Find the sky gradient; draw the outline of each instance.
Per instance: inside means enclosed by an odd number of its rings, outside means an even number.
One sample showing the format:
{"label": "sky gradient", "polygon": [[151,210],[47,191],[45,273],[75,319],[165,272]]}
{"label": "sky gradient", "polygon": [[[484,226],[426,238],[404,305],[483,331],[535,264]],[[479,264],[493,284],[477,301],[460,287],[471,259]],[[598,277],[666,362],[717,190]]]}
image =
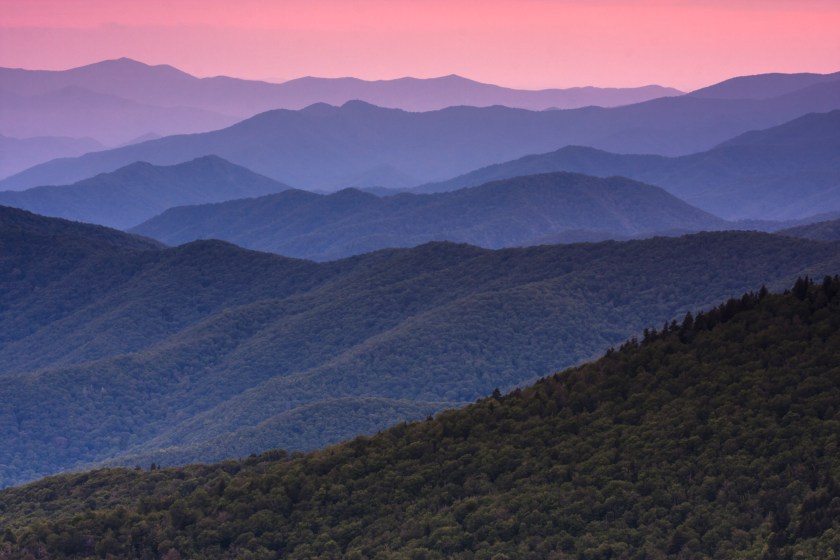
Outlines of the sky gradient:
{"label": "sky gradient", "polygon": [[170,64],[197,76],[224,75],[278,81],[308,75],[329,77],[354,76],[366,79],[384,79],[404,76],[431,77],[455,73],[481,81],[514,87],[635,86],[655,83],[690,90],[738,75],[772,72],[832,72],[840,69],[840,0],[827,0],[238,0],[0,0],[0,66],[59,70],[124,55],[150,64]]}

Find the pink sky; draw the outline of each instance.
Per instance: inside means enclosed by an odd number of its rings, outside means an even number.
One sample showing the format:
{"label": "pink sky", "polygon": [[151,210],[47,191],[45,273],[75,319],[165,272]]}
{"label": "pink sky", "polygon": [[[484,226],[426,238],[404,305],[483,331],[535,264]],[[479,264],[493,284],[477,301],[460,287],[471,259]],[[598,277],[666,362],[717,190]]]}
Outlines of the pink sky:
{"label": "pink sky", "polygon": [[832,72],[840,69],[840,0],[237,0],[0,0],[0,66],[46,69],[62,69],[125,56],[151,64],[167,63],[198,76],[220,75],[279,80],[303,76],[355,76],[369,80],[406,76],[429,77],[455,73],[477,80],[524,88],[566,87],[579,85],[632,86],[657,83],[689,90],[738,75],[768,72]]}

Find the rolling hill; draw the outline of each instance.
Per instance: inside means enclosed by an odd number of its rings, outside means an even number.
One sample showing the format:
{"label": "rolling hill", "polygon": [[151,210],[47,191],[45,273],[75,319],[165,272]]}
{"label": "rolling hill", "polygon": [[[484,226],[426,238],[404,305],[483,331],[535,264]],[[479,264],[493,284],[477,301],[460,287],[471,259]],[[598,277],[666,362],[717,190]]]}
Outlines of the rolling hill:
{"label": "rolling hill", "polygon": [[278,451],[240,461],[153,471],[111,469],[56,477],[0,492],[2,549],[11,560],[39,553],[55,558],[117,557],[288,558],[733,558],[831,558],[840,546],[840,459],[835,442],[840,428],[838,369],[840,342],[840,277],[813,286],[801,278],[788,294],[749,293],[701,314],[629,342],[593,363],[561,372],[508,395],[496,394],[462,410],[442,413],[428,421],[398,425],[373,437],[363,437],[301,457]]}
{"label": "rolling hill", "polygon": [[38,187],[21,191],[0,191],[0,204],[21,208],[44,215],[126,229],[142,222],[173,206],[188,204],[215,202],[279,192],[290,187],[214,156],[205,156],[185,163],[169,166],[158,166],[143,162],[134,163],[109,173],[105,173],[68,185]]}
{"label": "rolling hill", "polygon": [[414,192],[439,192],[479,185],[489,181],[529,174],[568,171],[604,176],[620,175],[656,185],[697,207],[728,219],[795,219],[832,210],[840,210],[840,110],[806,115],[776,127],[744,133],[705,152],[674,158],[648,155],[621,155],[583,147],[567,147],[550,153],[526,156],[517,160],[485,167],[447,181],[418,187]]}
{"label": "rolling hill", "polygon": [[200,239],[222,239],[247,248],[314,260],[329,260],[391,247],[411,247],[430,241],[462,242],[489,248],[528,245],[551,236],[556,239],[606,239],[649,235],[660,232],[712,230],[725,229],[726,222],[689,206],[658,188],[620,178],[600,179],[568,172],[514,178],[449,193],[428,195],[402,194],[382,198],[351,189],[328,195],[291,191],[264,197],[207,205],[173,208],[133,229],[137,233],[174,245]]}
{"label": "rolling hill", "polygon": [[[202,460],[279,447],[310,450],[438,408],[471,401],[495,388],[511,388],[600,353],[655,321],[675,318],[756,285],[779,287],[802,273],[817,276],[840,270],[840,245],[748,232],[708,233],[676,238],[493,250],[449,243],[431,243],[412,249],[391,249],[322,264],[249,251],[218,241],[203,241],[166,249],[141,238],[5,208],[0,270],[0,347],[0,434],[0,484],[9,485],[108,459],[134,465],[140,456],[164,463]],[[91,241],[66,234],[67,227],[93,232]]]}
{"label": "rolling hill", "polygon": [[354,186],[406,187],[459,175],[483,166],[568,145],[582,145],[625,153],[649,153],[675,156],[706,150],[743,132],[775,126],[808,113],[840,109],[840,80],[812,86],[768,100],[716,99],[686,96],[656,99],[642,103],[609,109],[595,107],[539,112],[501,107],[453,107],[437,111],[414,113],[352,101],[339,107],[317,104],[298,111],[282,110],[268,111],[221,130],[199,134],[173,136],[75,158],[47,162],[0,181],[0,188],[17,190],[47,184],[67,184],[141,160],[160,165],[180,163],[211,153],[274,179],[301,188],[332,191]]}

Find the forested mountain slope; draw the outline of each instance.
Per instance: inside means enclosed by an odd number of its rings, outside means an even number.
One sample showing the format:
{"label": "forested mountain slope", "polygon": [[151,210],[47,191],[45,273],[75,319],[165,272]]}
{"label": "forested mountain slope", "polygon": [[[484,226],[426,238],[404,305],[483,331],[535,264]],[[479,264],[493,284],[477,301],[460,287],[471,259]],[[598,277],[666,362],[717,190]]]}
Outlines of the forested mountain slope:
{"label": "forested mountain slope", "polygon": [[831,558],[840,547],[840,453],[838,449],[840,382],[840,277],[813,284],[801,279],[786,295],[751,293],[647,335],[643,342],[631,341],[595,362],[562,372],[507,395],[496,394],[469,407],[291,459],[279,451],[241,461],[149,472],[114,469],[56,477],[0,492],[2,551],[9,560],[47,553],[52,558],[122,557],[283,558],[631,558]]}
{"label": "forested mountain slope", "polygon": [[[821,275],[840,270],[840,245],[753,233],[722,232],[621,243],[612,242],[493,251],[449,243],[431,243],[413,249],[387,250],[322,264],[250,251],[213,240],[164,249],[118,232],[109,233],[146,249],[76,249],[72,236],[49,237],[50,251],[41,251],[44,237],[19,235],[4,247],[1,283],[12,288],[0,294],[0,403],[0,426],[6,438],[0,449],[0,476],[3,486],[110,458],[134,464],[132,457],[153,457],[160,462],[209,459],[278,447],[312,449],[421,413],[470,401],[495,389],[512,387],[588,358],[664,317],[675,318],[763,282],[775,288],[802,274]],[[11,210],[38,222],[43,232],[67,223]],[[93,227],[94,243],[106,230]],[[371,414],[356,415],[361,405]],[[308,422],[306,438],[299,430]]]}

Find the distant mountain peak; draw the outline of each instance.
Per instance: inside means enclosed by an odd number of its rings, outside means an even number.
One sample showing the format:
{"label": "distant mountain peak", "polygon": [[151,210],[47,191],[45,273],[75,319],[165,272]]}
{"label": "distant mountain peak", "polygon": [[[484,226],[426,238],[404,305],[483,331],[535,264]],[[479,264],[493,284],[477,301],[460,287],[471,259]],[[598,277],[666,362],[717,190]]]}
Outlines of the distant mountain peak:
{"label": "distant mountain peak", "polygon": [[72,70],[102,68],[142,68],[144,69],[153,68],[153,66],[131,58],[125,57],[119,57],[121,58],[108,59],[73,68]]}
{"label": "distant mountain peak", "polygon": [[463,82],[478,83],[477,81],[462,76],[457,74],[452,73],[452,74],[445,75],[438,78],[440,80],[456,81]]}
{"label": "distant mountain peak", "polygon": [[125,57],[119,57],[119,58],[102,61],[105,63],[114,63],[135,65],[144,66],[150,66],[133,58]]}
{"label": "distant mountain peak", "polygon": [[[321,116],[328,116],[333,114],[340,108],[325,102],[318,102],[307,106],[299,111],[302,113],[308,115]],[[260,114],[272,113],[276,112],[275,110]],[[259,114],[251,118],[259,118]]]}
{"label": "distant mountain peak", "polygon": [[185,77],[196,79],[193,75],[167,64],[162,64],[152,65],[127,57],[119,57],[121,58],[109,59],[70,69],[70,71],[96,71],[101,70],[110,71],[115,70],[125,72],[141,72],[162,74],[184,78]]}
{"label": "distant mountain peak", "polygon": [[355,99],[354,100],[350,100],[342,104],[340,108],[344,110],[363,110],[386,111],[401,111],[400,109],[386,108],[361,100]]}

